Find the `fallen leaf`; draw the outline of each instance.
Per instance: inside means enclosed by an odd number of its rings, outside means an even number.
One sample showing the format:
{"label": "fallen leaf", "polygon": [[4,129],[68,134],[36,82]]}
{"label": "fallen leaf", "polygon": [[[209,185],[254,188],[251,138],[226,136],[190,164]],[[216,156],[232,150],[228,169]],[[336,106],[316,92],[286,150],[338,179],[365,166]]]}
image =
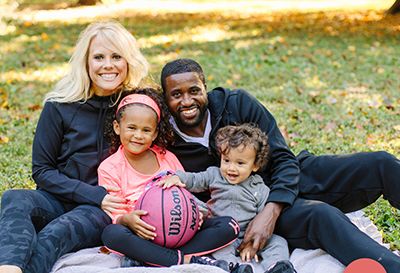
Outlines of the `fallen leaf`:
{"label": "fallen leaf", "polygon": [[349,47],[348,45],[348,50],[352,52],[355,52],[356,51],[356,47],[351,45]]}
{"label": "fallen leaf", "polygon": [[99,253],[105,254],[109,255],[107,254],[111,254],[111,252],[107,247],[103,246],[102,245],[99,249]]}
{"label": "fallen leaf", "polygon": [[310,97],[314,98],[320,95],[320,92],[318,91],[310,91],[309,94]]}
{"label": "fallen leaf", "polygon": [[367,141],[366,141],[368,145],[373,145],[375,143],[375,139],[373,135],[368,135],[367,137]]}
{"label": "fallen leaf", "polygon": [[0,90],[0,108],[4,108],[3,109],[8,107],[8,97],[6,92],[1,89]]}
{"label": "fallen leaf", "polygon": [[325,127],[324,129],[328,131],[332,131],[336,129],[337,128],[337,124],[334,122],[328,122]]}
{"label": "fallen leaf", "polygon": [[34,111],[41,109],[41,105],[35,104],[31,105],[30,104],[27,108],[29,109],[27,110]]}
{"label": "fallen leaf", "polygon": [[380,67],[377,69],[377,73],[379,74],[383,74],[385,71],[385,69]]}
{"label": "fallen leaf", "polygon": [[50,39],[49,38],[47,33],[41,33],[41,36],[42,40],[46,41],[46,40]]}
{"label": "fallen leaf", "polygon": [[295,86],[295,90],[297,94],[301,95],[303,93],[303,89],[300,87],[299,86]]}
{"label": "fallen leaf", "polygon": [[61,46],[59,45],[61,44],[55,43],[52,48],[56,50],[59,49],[60,49]]}
{"label": "fallen leaf", "polygon": [[236,73],[232,75],[233,79],[238,80],[242,79],[241,78],[241,75]]}
{"label": "fallen leaf", "polygon": [[337,99],[333,97],[328,97],[327,99],[327,103],[330,104],[336,104],[337,103]]}
{"label": "fallen leaf", "polygon": [[288,135],[289,139],[293,139],[300,138],[302,137],[298,134],[296,133],[289,133]]}
{"label": "fallen leaf", "polygon": [[9,138],[6,136],[1,136],[0,134],[0,144],[7,143],[9,142]]}
{"label": "fallen leaf", "polygon": [[26,21],[23,23],[24,27],[29,27],[33,25],[34,24],[30,21]]}
{"label": "fallen leaf", "polygon": [[172,43],[172,41],[167,41],[169,42],[165,42],[162,46],[163,48],[167,49],[171,47]]}
{"label": "fallen leaf", "polygon": [[282,126],[279,128],[281,133],[286,140],[290,139],[289,138],[287,130],[285,126]]}
{"label": "fallen leaf", "polygon": [[321,122],[322,121],[324,120],[324,116],[320,114],[312,114],[311,117],[313,119]]}
{"label": "fallen leaf", "polygon": [[290,147],[295,147],[298,143],[294,141],[291,141],[289,144]]}

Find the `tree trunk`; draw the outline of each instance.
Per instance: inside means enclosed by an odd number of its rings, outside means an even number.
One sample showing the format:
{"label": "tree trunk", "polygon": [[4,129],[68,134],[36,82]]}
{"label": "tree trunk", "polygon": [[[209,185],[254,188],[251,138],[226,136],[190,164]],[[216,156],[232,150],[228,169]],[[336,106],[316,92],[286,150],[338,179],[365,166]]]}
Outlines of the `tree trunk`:
{"label": "tree trunk", "polygon": [[400,12],[400,0],[396,0],[394,4],[391,6],[387,12],[389,14],[396,14]]}
{"label": "tree trunk", "polygon": [[102,1],[100,0],[78,0],[78,5],[96,5],[96,3],[100,3]]}

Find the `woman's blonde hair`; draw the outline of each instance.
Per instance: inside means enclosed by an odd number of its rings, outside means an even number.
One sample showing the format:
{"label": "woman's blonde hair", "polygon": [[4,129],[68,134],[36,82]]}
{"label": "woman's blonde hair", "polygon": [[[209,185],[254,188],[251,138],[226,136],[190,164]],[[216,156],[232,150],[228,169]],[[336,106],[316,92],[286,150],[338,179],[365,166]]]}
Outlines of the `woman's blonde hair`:
{"label": "woman's blonde hair", "polygon": [[128,63],[128,73],[121,89],[130,89],[138,87],[143,78],[147,76],[148,70],[148,63],[140,51],[136,41],[132,34],[125,29],[120,23],[113,21],[99,22],[90,24],[80,35],[73,54],[69,62],[69,70],[65,76],[58,82],[53,90],[46,95],[44,101],[54,101],[63,103],[67,103],[79,101],[85,101],[94,95],[90,88],[91,82],[87,68],[88,56],[90,44],[93,38],[97,36],[100,37],[116,50]]}

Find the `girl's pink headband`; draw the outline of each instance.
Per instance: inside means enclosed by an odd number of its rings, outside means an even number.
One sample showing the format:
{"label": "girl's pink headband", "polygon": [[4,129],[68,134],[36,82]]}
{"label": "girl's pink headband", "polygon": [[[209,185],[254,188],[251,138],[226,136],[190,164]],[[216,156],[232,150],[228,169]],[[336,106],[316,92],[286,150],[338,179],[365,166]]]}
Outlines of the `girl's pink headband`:
{"label": "girl's pink headband", "polygon": [[136,104],[134,103],[142,104],[148,106],[153,109],[156,113],[157,114],[158,122],[160,121],[160,109],[156,102],[153,99],[146,95],[142,94],[130,94],[122,99],[118,106],[116,113],[118,113],[120,109],[124,106],[131,104]]}

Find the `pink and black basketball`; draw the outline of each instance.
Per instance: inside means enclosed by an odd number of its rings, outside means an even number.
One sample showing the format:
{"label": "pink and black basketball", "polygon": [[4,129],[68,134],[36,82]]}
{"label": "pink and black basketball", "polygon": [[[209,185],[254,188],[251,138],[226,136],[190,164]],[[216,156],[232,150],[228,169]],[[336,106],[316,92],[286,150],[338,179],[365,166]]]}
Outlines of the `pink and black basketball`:
{"label": "pink and black basketball", "polygon": [[176,248],[182,246],[192,238],[198,229],[199,223],[199,210],[192,194],[183,188],[175,186],[165,189],[157,186],[153,186],[142,194],[136,204],[135,209],[145,210],[149,213],[141,217],[145,222],[155,227],[157,236],[155,237],[154,242],[162,246],[170,248]]}

